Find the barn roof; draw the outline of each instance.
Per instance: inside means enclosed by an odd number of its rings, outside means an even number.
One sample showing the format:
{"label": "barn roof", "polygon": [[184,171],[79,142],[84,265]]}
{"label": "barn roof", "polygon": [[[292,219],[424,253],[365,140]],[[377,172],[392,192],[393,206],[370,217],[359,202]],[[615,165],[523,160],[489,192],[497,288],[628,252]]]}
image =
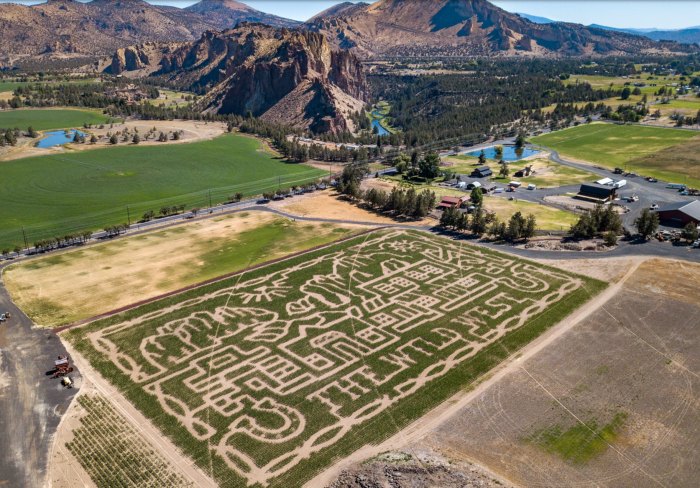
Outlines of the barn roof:
{"label": "barn roof", "polygon": [[679,202],[671,203],[662,207],[657,210],[658,213],[662,212],[675,211],[679,211],[699,221],[700,221],[700,200],[693,200],[691,201]]}

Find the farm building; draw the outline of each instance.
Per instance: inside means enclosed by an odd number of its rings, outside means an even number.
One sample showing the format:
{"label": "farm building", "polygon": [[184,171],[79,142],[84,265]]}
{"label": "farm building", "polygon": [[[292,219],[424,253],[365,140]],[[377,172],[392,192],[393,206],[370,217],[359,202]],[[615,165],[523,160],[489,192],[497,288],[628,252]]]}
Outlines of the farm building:
{"label": "farm building", "polygon": [[448,208],[459,208],[463,206],[469,200],[469,196],[465,196],[459,197],[453,197],[447,196],[443,197],[437,207],[439,209],[444,210]]}
{"label": "farm building", "polygon": [[595,183],[585,183],[581,185],[579,192],[576,197],[577,198],[589,201],[593,201],[599,203],[603,203],[614,200],[616,189],[612,186]]}
{"label": "farm building", "polygon": [[680,202],[667,205],[662,207],[657,210],[657,213],[661,222],[671,225],[683,226],[689,223],[700,224],[700,200],[694,200],[692,201]]}
{"label": "farm building", "polygon": [[491,170],[488,166],[482,166],[475,168],[472,172],[470,176],[474,178],[485,178],[491,176],[493,174]]}

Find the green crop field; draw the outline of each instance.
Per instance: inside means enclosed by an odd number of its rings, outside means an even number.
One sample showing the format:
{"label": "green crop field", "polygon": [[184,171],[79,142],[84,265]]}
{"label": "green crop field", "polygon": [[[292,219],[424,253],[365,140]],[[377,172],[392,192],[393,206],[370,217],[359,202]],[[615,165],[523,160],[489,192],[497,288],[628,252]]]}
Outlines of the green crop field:
{"label": "green crop field", "polygon": [[365,445],[384,440],[474,381],[604,288],[601,282],[475,246],[416,231],[393,230],[375,232],[166,298],[67,332],[65,336],[87,359],[155,424],[224,487],[259,486],[298,487],[328,465]]}
{"label": "green crop field", "polygon": [[23,109],[0,111],[0,128],[18,128],[25,130],[30,126],[39,131],[43,130],[82,127],[84,123],[95,124],[99,124],[104,123],[108,120],[107,116],[97,111],[91,110],[67,109]]}
{"label": "green crop field", "polygon": [[301,164],[287,164],[271,156],[256,139],[230,133],[210,141],[158,146],[122,146],[14,160],[0,163],[0,205],[3,209],[0,219],[0,247],[22,244],[22,227],[30,242],[87,229],[100,229],[106,225],[127,222],[127,205],[133,223],[149,210],[159,211],[162,206],[184,205],[188,208],[208,206],[209,198],[215,204],[238,192],[248,196],[308,182],[327,173]]}
{"label": "green crop field", "polygon": [[668,181],[673,181],[689,177],[689,182],[697,172],[694,168],[668,167],[665,161],[655,159],[653,155],[663,150],[674,152],[679,156],[693,147],[690,143],[700,135],[694,131],[631,125],[589,124],[531,138],[533,143],[543,145],[558,151],[562,155],[593,163],[608,168],[622,167],[646,176],[652,176]]}

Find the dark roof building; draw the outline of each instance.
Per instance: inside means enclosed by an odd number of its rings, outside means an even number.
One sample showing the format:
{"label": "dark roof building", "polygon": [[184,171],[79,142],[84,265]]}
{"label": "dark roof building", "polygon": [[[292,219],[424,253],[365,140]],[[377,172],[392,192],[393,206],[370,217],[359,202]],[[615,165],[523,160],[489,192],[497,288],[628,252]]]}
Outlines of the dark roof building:
{"label": "dark roof building", "polygon": [[607,185],[603,185],[596,183],[585,183],[581,185],[577,198],[598,202],[606,202],[614,199],[616,190],[614,187]]}
{"label": "dark roof building", "polygon": [[660,221],[670,225],[684,226],[689,223],[700,224],[700,200],[694,200],[692,201],[680,202],[667,205],[660,208],[657,211]]}
{"label": "dark roof building", "polygon": [[457,208],[461,207],[464,204],[469,200],[469,196],[456,197],[444,196],[438,205],[438,209]]}
{"label": "dark roof building", "polygon": [[493,174],[491,170],[488,166],[480,166],[482,167],[478,167],[473,170],[470,176],[474,178],[483,178],[491,176]]}

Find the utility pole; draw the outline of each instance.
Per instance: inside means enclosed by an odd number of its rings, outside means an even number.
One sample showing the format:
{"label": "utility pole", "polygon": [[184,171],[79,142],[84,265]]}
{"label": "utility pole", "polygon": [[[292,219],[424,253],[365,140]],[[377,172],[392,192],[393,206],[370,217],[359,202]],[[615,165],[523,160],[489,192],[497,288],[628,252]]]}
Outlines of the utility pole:
{"label": "utility pole", "polygon": [[209,207],[211,210],[212,206],[212,201],[211,194],[211,190],[208,191],[209,201]]}
{"label": "utility pole", "polygon": [[28,252],[29,247],[27,238],[26,233],[23,227],[22,226],[22,230],[23,238],[25,246],[25,250],[27,250]]}
{"label": "utility pole", "polygon": [[129,228],[131,226],[130,217],[130,210],[128,204],[126,207],[127,213],[127,218]]}

